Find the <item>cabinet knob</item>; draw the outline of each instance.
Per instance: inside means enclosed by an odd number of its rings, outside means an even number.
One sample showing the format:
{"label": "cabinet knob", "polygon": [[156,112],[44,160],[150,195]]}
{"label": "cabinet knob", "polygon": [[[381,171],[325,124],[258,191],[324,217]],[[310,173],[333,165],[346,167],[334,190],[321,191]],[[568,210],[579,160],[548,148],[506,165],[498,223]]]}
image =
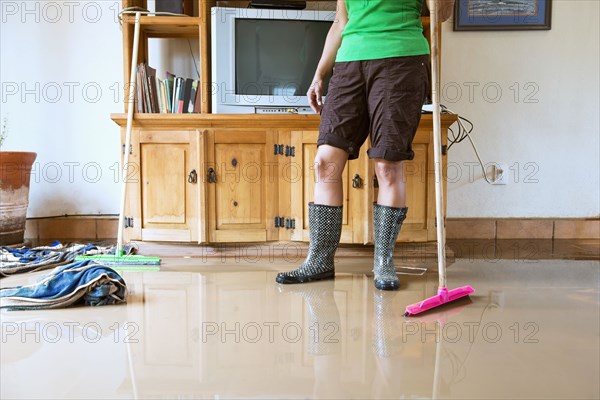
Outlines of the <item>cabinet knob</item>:
{"label": "cabinet knob", "polygon": [[238,163],[236,159],[234,157],[231,162],[232,166],[235,167],[236,167]]}
{"label": "cabinet knob", "polygon": [[238,206],[238,202],[236,201],[234,201],[233,204],[236,208]]}

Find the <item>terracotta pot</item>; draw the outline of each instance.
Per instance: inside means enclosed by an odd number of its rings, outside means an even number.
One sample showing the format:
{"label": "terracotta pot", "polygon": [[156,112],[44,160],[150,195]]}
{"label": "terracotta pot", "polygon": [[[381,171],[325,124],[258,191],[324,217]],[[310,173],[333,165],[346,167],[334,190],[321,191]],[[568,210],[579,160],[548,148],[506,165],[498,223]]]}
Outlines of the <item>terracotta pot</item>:
{"label": "terracotta pot", "polygon": [[37,154],[32,152],[18,152],[0,151],[0,245],[18,244],[23,242],[27,210],[30,181],[30,176],[32,165],[36,158]]}

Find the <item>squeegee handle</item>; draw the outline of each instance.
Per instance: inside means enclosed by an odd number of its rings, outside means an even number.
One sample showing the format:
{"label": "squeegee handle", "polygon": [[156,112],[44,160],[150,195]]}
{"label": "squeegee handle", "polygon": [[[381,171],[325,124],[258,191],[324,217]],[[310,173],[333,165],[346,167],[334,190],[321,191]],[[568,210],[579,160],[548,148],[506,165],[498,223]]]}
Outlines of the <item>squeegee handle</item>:
{"label": "squeegee handle", "polygon": [[428,0],[430,15],[430,33],[432,80],[433,123],[433,145],[435,176],[435,192],[436,214],[437,242],[439,282],[439,288],[446,288],[446,283],[445,221],[444,214],[443,183],[441,145],[441,115],[439,95],[439,52],[438,29],[439,31],[437,9],[438,7],[437,0]]}

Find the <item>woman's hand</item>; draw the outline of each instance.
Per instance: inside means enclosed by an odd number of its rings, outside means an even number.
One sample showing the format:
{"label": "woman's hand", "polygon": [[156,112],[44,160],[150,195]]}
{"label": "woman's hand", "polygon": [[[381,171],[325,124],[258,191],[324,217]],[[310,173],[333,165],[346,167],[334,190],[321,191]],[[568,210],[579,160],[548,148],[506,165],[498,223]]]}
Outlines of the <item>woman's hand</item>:
{"label": "woman's hand", "polygon": [[321,112],[323,105],[322,97],[323,89],[323,80],[319,77],[315,76],[311,85],[307,93],[307,95],[309,100],[309,104],[311,108],[314,112],[318,114]]}
{"label": "woman's hand", "polygon": [[323,106],[322,96],[324,88],[324,82],[326,78],[331,72],[334,66],[337,53],[342,41],[342,33],[347,23],[348,18],[345,0],[337,0],[336,16],[328,33],[324,46],[323,52],[311,85],[307,93],[310,106],[315,113],[320,113]]}

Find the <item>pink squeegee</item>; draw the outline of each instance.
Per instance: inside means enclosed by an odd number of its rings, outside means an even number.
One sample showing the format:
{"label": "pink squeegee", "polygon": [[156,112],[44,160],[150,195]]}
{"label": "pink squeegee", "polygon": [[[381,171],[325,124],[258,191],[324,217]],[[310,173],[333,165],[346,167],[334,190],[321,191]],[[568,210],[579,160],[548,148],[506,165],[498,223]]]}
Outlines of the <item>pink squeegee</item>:
{"label": "pink squeegee", "polygon": [[431,309],[441,306],[445,304],[467,296],[476,291],[470,285],[465,286],[449,290],[445,287],[438,288],[438,294],[434,296],[417,303],[407,306],[404,316],[410,316],[422,313]]}
{"label": "pink squeegee", "polygon": [[420,302],[408,306],[404,315],[409,316],[415,315],[467,296],[475,291],[469,285],[449,290],[446,284],[445,222],[443,212],[444,208],[443,197],[441,151],[441,113],[438,87],[439,83],[438,72],[439,55],[438,50],[438,29],[437,0],[428,0],[430,13],[432,86],[433,112],[433,141],[435,172],[435,192],[436,208],[437,232],[439,283],[437,295],[426,299]]}

